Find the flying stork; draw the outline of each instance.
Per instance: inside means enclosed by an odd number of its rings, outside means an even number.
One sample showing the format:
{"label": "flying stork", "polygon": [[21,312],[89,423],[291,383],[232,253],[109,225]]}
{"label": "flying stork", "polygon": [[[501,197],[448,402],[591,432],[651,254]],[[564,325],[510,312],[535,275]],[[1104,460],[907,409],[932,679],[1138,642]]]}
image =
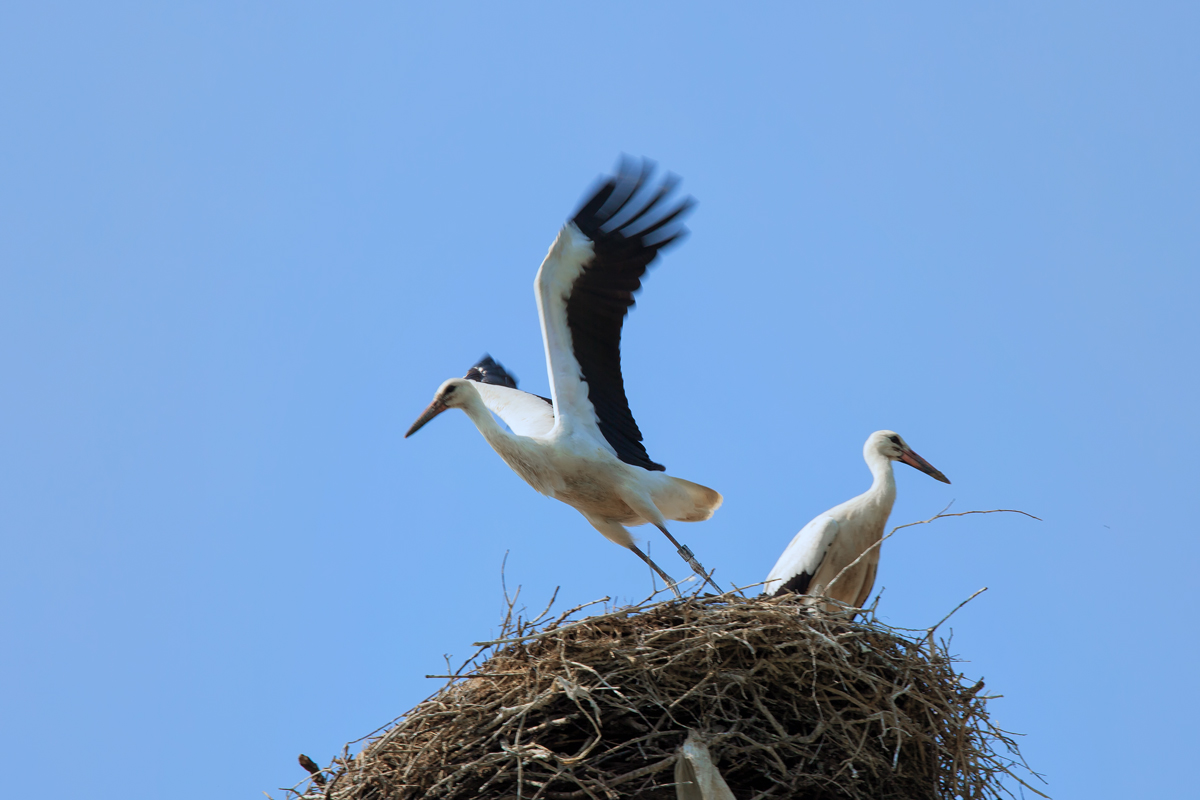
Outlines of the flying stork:
{"label": "flying stork", "polygon": [[[667,200],[679,180],[673,176],[648,184],[654,166],[623,159],[616,175],[604,181],[559,232],[537,274],[534,285],[551,387],[551,398],[542,398],[516,389],[516,381],[488,356],[462,378],[446,380],[438,389],[433,400],[406,434],[407,438],[448,408],[461,408],[504,461],[537,491],[574,507],[606,538],[628,549],[648,564],[680,596],[674,581],[637,546],[626,527],[651,523],[664,533],[695,572],[717,588],[689,548],[679,543],[667,529],[667,521],[706,521],[723,502],[716,490],[665,474],[665,467],[649,458],[626,398],[620,362],[620,341],[623,322],[646,271],[660,251],[687,233],[681,219],[694,203],[690,198]],[[488,410],[499,415],[511,431],[499,425]]]}
{"label": "flying stork", "polygon": [[[873,476],[873,483],[866,492],[823,513],[803,527],[786,548],[769,574],[762,590],[769,595],[792,593],[829,597],[860,609],[872,590],[879,560],[880,541],[896,496],[892,462],[899,460],[947,484],[949,480],[917,453],[894,431],[882,430],[870,434],[863,448],[864,458]],[[864,553],[868,554],[838,579],[839,574]],[[833,610],[832,604],[825,604],[826,610]]]}

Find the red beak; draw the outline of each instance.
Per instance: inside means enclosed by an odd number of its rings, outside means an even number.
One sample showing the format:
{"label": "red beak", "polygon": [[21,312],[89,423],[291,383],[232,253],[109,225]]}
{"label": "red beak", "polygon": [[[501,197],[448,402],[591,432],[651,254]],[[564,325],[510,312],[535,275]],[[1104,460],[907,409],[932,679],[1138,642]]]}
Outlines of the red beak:
{"label": "red beak", "polygon": [[405,439],[412,435],[436,416],[445,411],[449,407],[440,401],[435,399],[425,410],[405,434]]}
{"label": "red beak", "polygon": [[906,449],[901,453],[900,460],[909,465],[925,473],[938,480],[947,484],[952,483],[940,471],[933,467],[930,463],[910,449]]}

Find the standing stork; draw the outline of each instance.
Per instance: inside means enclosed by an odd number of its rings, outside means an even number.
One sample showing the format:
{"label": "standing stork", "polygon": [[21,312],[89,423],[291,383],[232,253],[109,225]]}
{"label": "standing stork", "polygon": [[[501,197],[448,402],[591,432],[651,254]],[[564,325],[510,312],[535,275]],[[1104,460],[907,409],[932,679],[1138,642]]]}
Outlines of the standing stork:
{"label": "standing stork", "polygon": [[[667,521],[706,521],[722,503],[722,496],[712,489],[669,475],[649,457],[626,399],[620,361],[622,324],[647,269],[661,251],[686,233],[681,221],[693,200],[667,201],[678,180],[669,175],[655,187],[647,185],[653,165],[623,160],[617,174],[603,182],[559,233],[535,277],[535,291],[551,387],[551,400],[522,392],[501,366],[487,356],[463,378],[447,380],[406,434],[406,438],[449,408],[462,408],[500,457],[534,489],[576,508],[602,535],[639,556],[680,596],[674,581],[637,546],[625,527],[651,523],[664,533],[691,568],[720,592],[691,551],[668,532]],[[511,431],[502,428],[489,411],[499,414]]]}
{"label": "standing stork", "polygon": [[[826,596],[860,609],[873,588],[879,560],[879,544],[896,496],[892,462],[901,461],[949,485],[949,480],[917,453],[894,431],[883,430],[871,434],[863,447],[864,458],[873,475],[873,482],[868,491],[827,511],[811,521],[800,530],[779,558],[764,584],[764,593],[772,595],[791,593]],[[858,563],[841,575],[845,568],[865,554]],[[826,603],[826,610],[834,608]]]}

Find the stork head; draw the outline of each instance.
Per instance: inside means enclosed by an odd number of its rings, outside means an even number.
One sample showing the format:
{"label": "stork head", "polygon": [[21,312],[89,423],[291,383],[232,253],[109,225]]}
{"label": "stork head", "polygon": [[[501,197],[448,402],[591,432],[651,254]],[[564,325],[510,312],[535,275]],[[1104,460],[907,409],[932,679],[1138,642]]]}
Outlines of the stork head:
{"label": "stork head", "polygon": [[470,402],[472,397],[478,398],[478,393],[470,380],[455,378],[446,381],[440,386],[430,404],[405,434],[405,438],[409,437],[435,417],[450,408],[462,408]]}
{"label": "stork head", "polygon": [[871,434],[866,443],[864,450],[868,456],[872,453],[876,453],[894,461],[900,461],[917,469],[946,484],[950,484],[949,480],[938,470],[914,451],[896,432],[888,430],[882,430]]}

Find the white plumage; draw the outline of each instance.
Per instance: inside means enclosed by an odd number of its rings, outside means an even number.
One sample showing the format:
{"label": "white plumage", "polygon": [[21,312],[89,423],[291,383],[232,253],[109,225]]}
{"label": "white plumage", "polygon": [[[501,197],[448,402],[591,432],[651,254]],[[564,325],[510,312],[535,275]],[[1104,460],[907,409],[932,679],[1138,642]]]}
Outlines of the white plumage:
{"label": "white plumage", "polygon": [[[537,491],[573,506],[608,539],[635,552],[678,593],[671,578],[636,546],[626,527],[650,523],[661,529],[697,574],[709,578],[689,549],[678,543],[667,529],[666,520],[697,521],[708,519],[723,500],[713,489],[667,475],[662,466],[650,460],[626,399],[620,364],[620,338],[623,321],[646,270],[661,250],[685,233],[680,221],[692,201],[666,202],[677,181],[669,177],[652,190],[646,186],[652,167],[624,162],[615,177],[604,182],[558,234],[536,276],[535,290],[553,398],[543,398],[518,390],[514,379],[489,356],[474,366],[465,379],[449,379],[438,389],[433,401],[408,431],[406,438],[448,408],[462,408],[502,459]],[[489,412],[499,415],[512,432],[504,430]]]}
{"label": "white plumage", "polygon": [[[549,434],[554,426],[555,420],[552,402],[547,399],[519,390],[515,386],[497,385],[479,381],[476,377],[475,388],[488,409],[501,418],[513,433],[519,436],[536,437],[543,437]],[[484,360],[471,369],[476,372],[489,361],[502,372],[503,367],[486,356]]]}
{"label": "white plumage", "polygon": [[[859,609],[869,596],[874,583],[879,559],[879,547],[870,548],[880,541],[896,496],[892,461],[902,461],[947,484],[949,480],[908,446],[900,436],[892,431],[883,430],[871,434],[863,447],[864,458],[873,475],[872,485],[866,492],[827,511],[805,525],[784,551],[771,571],[764,586],[764,593],[774,595],[792,592],[816,597],[824,595]],[[865,553],[865,557],[839,577],[840,572]],[[832,604],[824,604],[832,611]]]}

